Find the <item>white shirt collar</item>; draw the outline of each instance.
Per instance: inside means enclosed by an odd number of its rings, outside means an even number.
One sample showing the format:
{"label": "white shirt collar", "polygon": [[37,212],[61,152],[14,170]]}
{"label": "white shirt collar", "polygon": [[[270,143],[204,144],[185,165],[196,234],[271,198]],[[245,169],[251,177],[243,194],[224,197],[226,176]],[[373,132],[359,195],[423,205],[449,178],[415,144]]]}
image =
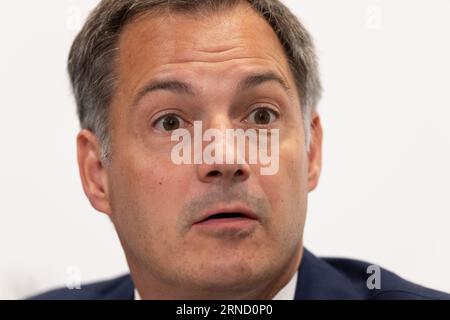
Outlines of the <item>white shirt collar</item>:
{"label": "white shirt collar", "polygon": [[297,284],[298,270],[293,276],[289,282],[276,294],[272,300],[294,300]]}
{"label": "white shirt collar", "polygon": [[[281,289],[275,296],[272,300],[294,300],[296,289],[298,273],[297,271],[288,283],[286,286]],[[140,295],[137,289],[135,287],[134,292],[134,300],[141,300],[141,299]]]}

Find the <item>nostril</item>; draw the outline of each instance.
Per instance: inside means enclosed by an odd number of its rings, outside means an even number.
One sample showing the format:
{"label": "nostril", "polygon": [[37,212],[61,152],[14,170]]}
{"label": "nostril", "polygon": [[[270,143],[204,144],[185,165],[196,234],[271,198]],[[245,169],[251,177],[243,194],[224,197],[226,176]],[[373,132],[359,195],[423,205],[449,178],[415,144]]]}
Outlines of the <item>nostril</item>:
{"label": "nostril", "polygon": [[217,170],[214,170],[210,172],[206,175],[209,177],[218,177],[222,175],[222,173],[221,172]]}
{"label": "nostril", "polygon": [[238,170],[237,170],[235,174],[236,176],[240,176],[244,175],[244,172],[240,169]]}

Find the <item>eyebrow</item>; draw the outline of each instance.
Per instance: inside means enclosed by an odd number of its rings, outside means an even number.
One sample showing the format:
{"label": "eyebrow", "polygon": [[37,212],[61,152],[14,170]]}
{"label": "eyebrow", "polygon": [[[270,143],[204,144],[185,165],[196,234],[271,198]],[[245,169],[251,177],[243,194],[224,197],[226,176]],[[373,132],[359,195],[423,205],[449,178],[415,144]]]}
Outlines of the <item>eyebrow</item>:
{"label": "eyebrow", "polygon": [[240,81],[237,87],[237,91],[244,91],[258,86],[264,83],[269,82],[274,82],[279,84],[286,92],[290,93],[291,89],[290,88],[284,79],[277,74],[271,71],[258,74],[250,75]]}
{"label": "eyebrow", "polygon": [[[148,94],[158,91],[166,91],[178,94],[194,95],[197,94],[191,84],[178,80],[172,79],[167,80],[154,80],[143,86],[138,92],[133,100],[133,105],[137,105],[142,98]],[[238,92],[245,91],[253,88],[268,82],[278,83],[291,98],[292,96],[291,89],[284,79],[277,74],[271,71],[261,73],[253,74],[247,76],[239,82],[236,88]]]}

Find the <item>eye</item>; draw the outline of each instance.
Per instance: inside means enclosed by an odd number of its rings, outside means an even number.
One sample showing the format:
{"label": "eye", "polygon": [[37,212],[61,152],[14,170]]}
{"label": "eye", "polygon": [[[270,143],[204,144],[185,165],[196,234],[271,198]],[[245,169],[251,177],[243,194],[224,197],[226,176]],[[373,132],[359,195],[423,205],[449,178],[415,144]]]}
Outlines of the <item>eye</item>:
{"label": "eye", "polygon": [[160,117],[154,122],[153,126],[157,129],[162,131],[169,132],[176,130],[184,126],[185,125],[185,121],[179,116],[175,114],[167,114]]}
{"label": "eye", "polygon": [[278,117],[278,114],[274,111],[270,109],[265,107],[261,107],[256,109],[251,112],[246,121],[250,122],[251,123],[259,125],[265,125],[270,124],[275,121]]}

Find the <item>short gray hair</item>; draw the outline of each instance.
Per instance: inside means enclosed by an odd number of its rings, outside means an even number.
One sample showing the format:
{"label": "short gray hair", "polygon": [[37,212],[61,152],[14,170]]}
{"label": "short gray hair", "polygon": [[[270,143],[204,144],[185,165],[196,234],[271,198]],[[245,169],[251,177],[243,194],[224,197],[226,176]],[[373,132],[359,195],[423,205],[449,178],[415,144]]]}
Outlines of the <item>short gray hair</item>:
{"label": "short gray hair", "polygon": [[109,129],[109,119],[108,112],[115,90],[117,76],[114,69],[118,48],[118,42],[121,32],[126,24],[131,22],[137,17],[150,11],[165,9],[186,13],[203,12],[219,12],[223,10],[233,8],[243,1],[249,3],[255,11],[259,13],[273,29],[284,49],[299,92],[305,128],[306,144],[309,151],[311,138],[310,129],[311,114],[316,108],[321,95],[321,86],[315,49],[310,35],[294,14],[278,0],[102,0],[91,13],[83,27],[73,42],[68,59],[68,69],[73,92],[77,106],[77,111],[81,127],[92,131],[99,139],[102,149],[102,161],[109,162],[111,155],[111,133]]}

